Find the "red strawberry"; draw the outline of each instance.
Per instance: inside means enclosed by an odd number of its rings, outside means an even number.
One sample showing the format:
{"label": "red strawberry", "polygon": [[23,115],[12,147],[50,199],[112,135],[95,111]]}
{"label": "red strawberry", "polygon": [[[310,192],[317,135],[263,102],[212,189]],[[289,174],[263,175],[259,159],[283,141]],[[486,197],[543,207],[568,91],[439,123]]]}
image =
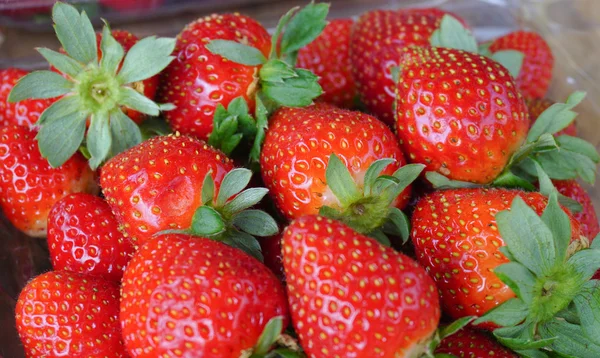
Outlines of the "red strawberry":
{"label": "red strawberry", "polygon": [[[543,112],[555,103],[555,102],[548,99],[536,98],[534,99],[527,99],[526,102],[528,108],[529,116],[531,120],[531,126]],[[563,135],[577,136],[577,129],[574,121],[571,124],[559,132],[554,135],[558,136]]]}
{"label": "red strawberry", "polygon": [[491,44],[489,49],[492,53],[502,50],[516,50],[522,52],[525,56],[523,62],[522,68],[516,81],[518,88],[525,97],[530,98],[541,98],[545,96],[549,87],[551,81],[554,62],[554,58],[551,49],[543,38],[537,33],[525,31],[516,31],[496,39]]}
{"label": "red strawberry", "polygon": [[[419,262],[426,268],[437,284],[444,311],[454,318],[469,316],[480,316],[493,308],[514,297],[515,293],[495,275],[493,270],[509,261],[499,249],[505,244],[499,232],[495,218],[497,212],[509,209],[513,200],[519,195],[540,216],[549,201],[540,193],[503,189],[481,189],[477,188],[438,191],[423,197],[416,206],[412,219],[412,238]],[[580,233],[579,223],[570,216],[572,228],[572,239],[579,239]]]}
{"label": "red strawberry", "polygon": [[589,195],[583,187],[575,180],[553,180],[553,184],[559,193],[580,203],[583,208],[581,212],[573,213],[573,217],[581,224],[581,234],[587,237],[588,239],[593,240],[600,231],[599,223],[593,203]]}
{"label": "red strawberry", "polygon": [[[391,205],[400,209],[407,205],[410,195],[410,188],[405,189],[400,195],[389,200],[379,196],[362,193],[348,203],[338,196],[337,186],[329,185],[326,174],[332,152],[339,157],[360,188],[365,188],[364,181],[367,170],[377,160],[388,158],[396,160],[383,169],[382,174],[391,175],[400,167],[405,166],[405,159],[389,128],[373,117],[359,112],[344,110],[325,104],[319,104],[306,108],[282,108],[272,116],[261,155],[261,172],[265,184],[280,211],[290,220],[304,215],[317,214],[322,207],[328,206],[354,217],[372,230],[380,224],[378,214],[386,214],[386,210],[379,210],[374,208],[385,209]],[[367,232],[358,227],[354,226],[358,231]]]}
{"label": "red strawberry", "polygon": [[517,151],[526,138],[529,122],[526,106],[507,70],[488,58],[459,50],[432,47],[414,48],[406,49],[400,68],[397,105],[397,133],[403,148],[412,162],[426,164],[427,170],[439,172],[451,179],[479,183],[488,183],[494,180],[504,169],[513,153]]}
{"label": "red strawberry", "polygon": [[166,113],[165,117],[171,126],[182,133],[192,135],[206,140],[213,129],[213,116],[218,103],[226,107],[234,98],[242,96],[247,102],[252,112],[254,105],[254,95],[258,78],[258,67],[239,64],[212,53],[204,46],[212,40],[218,39],[236,41],[257,48],[267,57],[271,44],[270,36],[264,27],[251,18],[237,13],[207,16],[189,24],[179,35],[174,55],[176,59],[163,72],[159,97],[162,102],[175,104],[177,108]]}
{"label": "red strawberry", "polygon": [[282,234],[281,232],[273,236],[264,238],[259,241],[261,248],[262,253],[264,257],[264,263],[280,280],[285,281],[285,276],[283,266],[282,247],[281,242],[282,238]]}
{"label": "red strawberry", "polygon": [[519,356],[500,344],[493,338],[486,334],[469,328],[466,328],[442,340],[435,352],[437,354],[447,354],[461,358],[518,358]]}
{"label": "red strawberry", "polygon": [[51,101],[46,99],[29,99],[14,103],[8,102],[8,96],[10,92],[19,79],[30,72],[15,68],[0,69],[0,125],[7,125],[14,124],[16,125],[30,127],[35,124],[43,111],[50,106]]}
{"label": "red strawberry", "polygon": [[[136,253],[126,269],[123,279],[120,320],[123,330],[123,335],[129,354],[134,357],[186,356],[236,358],[243,352],[255,346],[262,331],[272,318],[281,317],[287,322],[287,304],[281,283],[267,268],[251,257],[236,249],[215,241],[181,234],[169,234],[160,236],[145,243]],[[273,332],[276,338],[280,332]]]}
{"label": "red strawberry", "polygon": [[430,8],[423,9],[381,10],[375,10],[364,13],[358,20],[353,28],[350,50],[354,77],[362,100],[371,113],[390,125],[394,123],[394,117],[393,106],[396,86],[391,72],[391,68],[399,65],[398,61],[404,48],[411,45],[424,46],[429,44],[429,40],[434,31],[438,28],[444,15],[449,13],[438,9]]}
{"label": "red strawberry", "polygon": [[350,108],[354,106],[355,98],[357,94],[356,86],[352,74],[352,65],[350,59],[350,39],[351,29],[354,22],[352,19],[337,19],[329,22],[319,37],[298,52],[297,67],[309,70],[320,77],[319,82],[324,92],[317,100],[343,107]]}
{"label": "red strawberry", "polygon": [[317,216],[305,216],[296,220],[285,230],[283,242],[284,250],[284,266],[288,282],[287,287],[293,324],[302,346],[309,357],[407,357],[420,356],[435,332],[440,316],[439,302],[434,283],[424,270],[408,257],[380,244],[368,237],[361,235],[339,222]]}
{"label": "red strawberry", "polygon": [[53,207],[48,218],[48,245],[53,266],[55,270],[66,270],[99,276],[112,281],[120,282],[124,269],[134,250],[132,244],[118,230],[118,224],[107,203],[100,198],[89,194],[79,193],[69,195],[57,202]]}
{"label": "red strawberry", "polygon": [[5,215],[15,227],[31,236],[38,237],[46,237],[47,221],[48,215],[54,203],[71,193],[86,192],[95,192],[97,188],[92,170],[88,167],[84,157],[78,152],[61,166],[57,168],[52,168],[40,153],[35,137],[36,133],[28,128],[19,126],[5,126],[0,129],[0,204]]}
{"label": "red strawberry", "polygon": [[112,10],[122,12],[141,11],[155,9],[160,7],[164,2],[164,0],[99,0],[100,4]]}
{"label": "red strawberry", "polygon": [[15,310],[17,327],[21,341],[28,357],[68,357],[77,358],[100,357],[127,357],[121,336],[118,318],[119,308],[119,287],[114,283],[98,278],[70,272],[53,271],[41,275],[31,280],[21,293]]}

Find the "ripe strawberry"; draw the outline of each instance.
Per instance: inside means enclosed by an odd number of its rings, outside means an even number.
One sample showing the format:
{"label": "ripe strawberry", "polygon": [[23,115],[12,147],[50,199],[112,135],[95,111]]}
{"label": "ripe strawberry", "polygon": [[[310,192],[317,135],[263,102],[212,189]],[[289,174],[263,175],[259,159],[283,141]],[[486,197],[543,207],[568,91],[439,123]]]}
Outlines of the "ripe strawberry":
{"label": "ripe strawberry", "polygon": [[12,124],[21,126],[32,127],[37,121],[44,110],[50,106],[51,101],[47,99],[29,99],[14,103],[7,102],[9,94],[19,79],[29,73],[27,71],[15,68],[0,69],[0,125],[8,125]]}
{"label": "ripe strawberry", "polygon": [[319,82],[324,92],[317,100],[333,104],[341,107],[350,108],[354,107],[357,91],[352,74],[352,65],[350,59],[350,38],[351,30],[354,20],[350,19],[336,19],[329,22],[319,37],[298,52],[297,67],[309,70],[320,77]]}
{"label": "ripe strawberry", "polygon": [[16,228],[33,237],[45,237],[47,232],[47,221],[48,215],[54,203],[71,193],[86,192],[95,192],[97,188],[92,170],[88,167],[84,158],[81,154],[77,153],[61,166],[53,169],[42,156],[39,151],[34,131],[25,127],[12,125],[1,127],[0,132],[0,205],[5,215]]}
{"label": "ripe strawberry", "polygon": [[112,10],[120,12],[125,12],[150,10],[158,8],[164,3],[164,0],[99,0],[100,4]]}
{"label": "ripe strawberry", "polygon": [[127,357],[121,336],[118,319],[119,307],[119,287],[114,283],[98,278],[70,272],[53,271],[41,275],[30,281],[20,294],[15,311],[17,330],[28,357],[70,357],[77,358],[100,357]]}
{"label": "ripe strawberry", "polygon": [[476,183],[490,183],[503,171],[513,153],[517,151],[526,138],[529,122],[526,106],[507,70],[499,64],[488,58],[459,50],[431,47],[414,47],[406,50],[401,64],[398,88],[396,128],[400,143],[412,162],[425,164],[428,171],[436,171],[451,179]]}
{"label": "ripe strawberry", "polygon": [[282,244],[281,245],[282,238],[282,234],[281,232],[273,236],[264,238],[259,241],[264,258],[264,263],[281,281],[285,281],[285,275],[283,267]]}
{"label": "ripe strawberry", "polygon": [[466,328],[442,340],[435,352],[437,354],[448,354],[456,357],[465,358],[518,358],[519,356],[500,344],[493,338],[486,334],[469,328]]}
{"label": "ripe strawberry", "polygon": [[243,65],[230,61],[219,55],[211,53],[204,45],[216,39],[237,41],[256,48],[267,57],[272,43],[269,34],[263,26],[251,18],[237,14],[214,14],[200,19],[187,25],[178,36],[174,55],[176,59],[163,72],[159,97],[161,101],[175,104],[177,108],[164,115],[174,130],[206,140],[213,129],[213,118],[217,105],[221,104],[226,107],[234,98],[242,96],[247,102],[252,112],[254,106],[254,94],[258,78],[258,67]]}
{"label": "ripe strawberry", "polygon": [[439,9],[429,8],[421,9],[383,10],[375,10],[364,13],[358,20],[353,28],[350,49],[353,73],[361,99],[371,113],[383,121],[390,125],[394,123],[394,114],[393,107],[396,86],[392,75],[391,68],[399,65],[398,61],[404,48],[411,45],[424,46],[429,44],[429,40],[434,31],[438,28],[444,15],[450,14]]}
{"label": "ripe strawberry", "polygon": [[537,33],[525,31],[516,31],[496,39],[491,44],[489,49],[492,53],[502,50],[516,50],[524,53],[524,58],[520,73],[516,81],[517,86],[524,97],[531,98],[543,98],[546,94],[552,79],[552,74],[554,62],[554,58],[551,49],[543,38]]}
{"label": "ripe strawberry", "polygon": [[424,270],[408,257],[380,244],[368,237],[358,234],[342,223],[318,216],[304,216],[294,221],[285,231],[283,240],[284,254],[284,265],[288,284],[287,288],[293,324],[302,346],[309,357],[417,357],[427,347],[427,343],[435,333],[440,316],[439,302],[434,283]]}
{"label": "ripe strawberry", "polygon": [[[270,320],[278,316],[287,322],[287,306],[282,285],[268,269],[253,258],[236,249],[212,240],[179,234],[167,234],[146,242],[135,254],[125,271],[123,279],[120,319],[125,343],[131,357],[187,356],[232,358],[240,357],[241,353],[256,346],[262,331]],[[275,338],[280,332],[273,332]]]}
{"label": "ripe strawberry", "polygon": [[581,212],[573,213],[573,217],[580,223],[581,230],[581,234],[587,237],[588,239],[593,240],[600,231],[599,223],[593,203],[589,195],[583,187],[575,180],[554,180],[553,183],[559,193],[580,203],[583,208]]}
{"label": "ripe strawberry", "polygon": [[[537,98],[532,99],[527,99],[526,102],[531,122],[531,126],[544,111],[554,104],[555,102],[547,99]],[[577,131],[576,126],[574,121],[562,130],[555,134],[557,136],[564,135],[577,136]]]}
{"label": "ripe strawberry", "polygon": [[53,207],[48,217],[48,245],[53,266],[55,270],[65,270],[99,276],[111,281],[120,282],[124,269],[134,250],[131,242],[118,231],[118,224],[108,205],[102,198],[88,194],[78,193],[69,195],[58,201]]}
{"label": "ripe strawberry", "polygon": [[[495,215],[500,211],[509,209],[516,196],[522,198],[540,216],[549,201],[540,193],[503,189],[484,189],[478,188],[437,191],[422,198],[416,206],[412,219],[412,238],[419,262],[426,268],[437,284],[444,311],[454,318],[469,316],[480,316],[497,306],[515,297],[515,293],[493,272],[497,267],[510,261],[499,248],[506,245],[498,230]],[[580,233],[579,223],[569,215],[572,228],[571,233],[572,239],[579,239]]]}

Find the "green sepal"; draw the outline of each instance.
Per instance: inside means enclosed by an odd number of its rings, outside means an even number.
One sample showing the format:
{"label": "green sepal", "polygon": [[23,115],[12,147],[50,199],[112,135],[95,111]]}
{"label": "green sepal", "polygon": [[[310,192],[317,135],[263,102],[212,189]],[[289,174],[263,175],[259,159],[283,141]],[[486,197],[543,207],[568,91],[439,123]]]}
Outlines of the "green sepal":
{"label": "green sepal", "polygon": [[192,221],[191,231],[195,234],[200,236],[209,238],[224,233],[226,229],[226,225],[220,213],[210,206],[200,206],[195,212]]}
{"label": "green sepal", "polygon": [[490,57],[491,58],[505,67],[509,72],[514,79],[518,78],[520,72],[522,67],[525,56],[523,52],[518,51],[514,50],[501,50],[493,53]]}
{"label": "green sepal", "polygon": [[579,277],[576,278],[583,282],[584,282],[592,278],[597,271],[600,270],[600,249],[591,248],[587,249],[581,250],[572,255],[566,263],[573,268]]}
{"label": "green sepal", "polygon": [[535,325],[529,322],[525,322],[524,324],[518,326],[498,328],[492,332],[500,343],[514,350],[520,350],[539,349],[547,346],[555,340],[555,337],[545,337],[541,339],[536,338],[534,334],[535,329]]}
{"label": "green sepal", "polygon": [[52,121],[65,117],[74,115],[77,112],[81,112],[81,107],[80,98],[76,95],[69,95],[62,98],[54,103],[43,111],[36,123],[39,126]]}
{"label": "green sepal", "polygon": [[264,64],[267,60],[266,58],[257,48],[234,41],[216,39],[218,40],[213,40],[204,46],[212,53],[219,55],[233,62],[249,66],[256,66]]}
{"label": "green sepal", "polygon": [[407,216],[399,208],[391,207],[388,214],[387,220],[382,229],[384,233],[395,235],[399,236],[402,240],[403,243],[406,243],[410,237],[410,221]]}
{"label": "green sepal", "polygon": [[397,185],[389,186],[380,192],[382,196],[391,202],[397,197],[412,183],[417,179],[422,172],[426,165],[420,164],[408,164],[399,168],[393,173],[393,177],[397,179]]}
{"label": "green sepal", "polygon": [[475,326],[486,322],[492,322],[502,327],[518,325],[523,322],[529,314],[529,308],[525,302],[518,298],[512,298],[502,304],[487,312],[482,316],[474,321]]}
{"label": "green sepal", "polygon": [[573,111],[573,108],[582,102],[586,95],[585,92],[578,91],[571,94],[567,99],[566,103],[555,103],[544,111],[535,121],[528,133],[527,140],[530,143],[536,141],[543,133],[555,134],[571,124],[577,115],[577,113]]}
{"label": "green sepal", "polygon": [[203,183],[201,191],[201,197],[202,205],[207,205],[212,203],[214,199],[215,190],[215,186],[214,181],[212,177],[212,171],[209,171],[206,175],[203,181]]}
{"label": "green sepal", "polygon": [[534,191],[536,189],[534,185],[528,180],[514,173],[510,170],[505,170],[492,182],[492,186],[496,187],[513,188],[518,188],[526,190]]}
{"label": "green sepal", "polygon": [[460,181],[452,180],[441,174],[433,171],[429,171],[425,173],[426,179],[430,182],[435,189],[445,189],[468,188],[477,188],[482,187],[481,185],[469,182]]}
{"label": "green sepal", "polygon": [[537,280],[533,273],[524,265],[518,262],[511,262],[500,265],[494,269],[494,274],[499,277],[501,281],[511,288],[512,291],[526,304],[531,304],[534,296],[534,287]]}
{"label": "green sepal", "polygon": [[[111,147],[110,156],[113,156],[137,145],[142,142],[143,137],[140,127],[127,116],[118,108],[115,108],[110,114]],[[149,119],[143,122],[153,121],[153,119]],[[143,123],[147,125],[149,124]]]}
{"label": "green sepal", "polygon": [[77,9],[71,5],[61,2],[56,2],[52,11],[52,16],[54,23],[54,29],[61,44],[67,54],[78,62],[86,64],[92,62],[97,62],[97,46],[96,37],[93,26],[85,12],[79,13]]}
{"label": "green sepal", "polygon": [[263,211],[259,210],[245,210],[233,215],[232,224],[242,231],[254,236],[266,237],[274,235],[278,233],[278,227],[276,222],[270,215]]}
{"label": "green sepal", "polygon": [[278,58],[278,51],[281,35],[283,31],[290,21],[292,17],[300,8],[299,6],[296,6],[287,11],[280,19],[271,38],[271,49],[269,55],[269,59],[273,59]]}
{"label": "green sepal", "polygon": [[256,134],[257,129],[256,122],[249,113],[248,105],[243,97],[238,97],[230,102],[227,109],[221,104],[217,105],[213,118],[213,130],[208,139],[208,143],[214,147],[222,150],[226,155],[230,155],[236,148],[244,137],[249,142],[253,140]]}
{"label": "green sepal", "polygon": [[139,112],[153,116],[159,115],[159,108],[157,104],[153,101],[147,97],[132,88],[128,87],[122,87],[120,94],[120,98],[117,104],[130,108]]}
{"label": "green sepal", "polygon": [[[8,101],[13,103],[32,98],[41,99],[45,99],[52,98],[67,94],[73,90],[73,84],[56,72],[44,70],[42,71],[34,71],[21,78],[15,85],[9,94]],[[44,86],[40,86],[40,83],[44,83]]]}
{"label": "green sepal", "polygon": [[83,70],[82,64],[75,60],[61,53],[45,48],[35,48],[48,62],[51,65],[60,71],[72,77],[73,77]]}
{"label": "green sepal", "polygon": [[253,350],[253,354],[259,355],[263,355],[267,354],[272,347],[276,342],[278,338],[283,330],[283,321],[284,317],[279,316],[271,319],[267,323],[264,328]]}
{"label": "green sepal", "polygon": [[430,38],[429,42],[431,46],[457,49],[475,53],[479,52],[477,42],[473,33],[469,30],[457,19],[454,16],[446,14],[443,17],[438,29],[434,31]]}
{"label": "green sepal", "polygon": [[242,168],[237,168],[228,172],[223,179],[220,186],[217,197],[215,205],[220,207],[225,205],[226,201],[245,188],[249,183],[252,176],[252,172],[246,169]]}
{"label": "green sepal", "polygon": [[175,38],[156,38],[154,35],[143,39],[134,44],[127,53],[117,77],[122,84],[137,82],[145,79],[150,78],[164,70],[167,66],[175,57],[170,55],[173,53],[176,42]]}
{"label": "green sepal", "polygon": [[65,163],[78,149],[84,138],[84,134],[86,127],[87,114],[83,112],[75,112],[67,116],[57,118],[51,121],[47,121],[40,129],[36,137],[41,155],[48,160],[49,164],[55,169]]}
{"label": "green sepal", "polygon": [[586,282],[579,293],[573,300],[579,317],[581,327],[587,338],[597,345],[600,345],[600,281],[596,280],[591,280]]}
{"label": "green sepal", "polygon": [[332,153],[329,158],[328,164],[326,170],[326,181],[328,186],[342,205],[346,207],[358,200],[362,196],[350,173],[346,166],[335,153]]}
{"label": "green sepal", "polygon": [[163,118],[157,117],[151,117],[144,120],[139,126],[139,130],[141,133],[142,140],[146,140],[153,137],[158,136],[162,136],[167,135],[173,133],[168,123]]}
{"label": "green sepal", "polygon": [[102,58],[100,61],[100,67],[106,71],[112,74],[117,74],[118,67],[123,59],[125,53],[123,47],[116,40],[112,35],[110,28],[107,23],[103,28],[101,44]]}
{"label": "green sepal", "polygon": [[427,346],[425,352],[420,356],[425,357],[454,357],[453,355],[437,354],[434,353],[442,340],[456,333],[467,326],[471,322],[476,318],[473,316],[466,316],[468,317],[463,317],[454,321],[448,325],[438,328],[431,338]]}
{"label": "green sepal", "polygon": [[390,240],[381,229],[377,229],[372,231],[367,235],[374,239],[381,244],[385,246],[390,247],[391,246],[391,242]]}
{"label": "green sepal", "polygon": [[549,202],[544,211],[541,217],[542,220],[550,230],[553,236],[554,248],[556,255],[556,263],[563,263],[567,258],[567,253],[570,241],[571,241],[571,226],[570,219],[559,205],[558,201],[557,192],[552,192],[549,198]]}
{"label": "green sepal", "polygon": [[221,242],[233,247],[237,248],[245,252],[259,261],[264,263],[264,258],[262,254],[260,245],[255,237],[247,233],[239,231],[234,228],[228,231],[227,234],[220,238]]}
{"label": "green sepal", "polygon": [[317,3],[311,2],[295,14],[287,24],[281,40],[281,45],[280,49],[282,58],[291,65],[295,66],[297,54],[298,50],[307,45],[317,38],[326,26],[326,19],[330,5],[326,3]]}
{"label": "green sepal", "polygon": [[600,357],[600,346],[594,343],[588,339],[581,326],[569,323],[565,321],[556,319],[540,325],[539,330],[542,337],[555,337],[555,340],[548,347],[563,357],[592,358]]}
{"label": "green sepal", "polygon": [[[312,104],[314,99],[321,95],[323,91],[318,82],[318,77],[308,70],[296,69],[294,76],[286,78],[282,82],[262,81],[262,92],[267,97],[279,105],[289,107],[303,107]],[[267,66],[266,64],[263,68]]]}
{"label": "green sepal", "polygon": [[574,213],[581,212],[583,209],[582,205],[576,201],[559,193],[548,176],[537,162],[534,163],[536,167],[539,185],[539,192],[548,197],[553,193],[556,193],[559,203]]}
{"label": "green sepal", "polygon": [[108,156],[110,152],[112,144],[112,136],[111,127],[109,121],[109,115],[106,113],[100,113],[96,114],[93,114],[90,119],[90,126],[87,133],[86,140],[87,148],[91,156],[89,164],[92,169],[97,169],[100,165]]}
{"label": "green sepal", "polygon": [[380,175],[383,170],[391,164],[395,162],[395,160],[390,158],[383,158],[385,159],[380,159],[372,163],[367,170],[365,174],[364,181],[364,194],[367,195],[373,194],[371,188],[372,188],[376,180]]}
{"label": "green sepal", "polygon": [[223,208],[224,212],[229,213],[236,213],[251,207],[259,203],[268,192],[268,189],[264,188],[250,188],[241,192],[235,197],[224,205]]}

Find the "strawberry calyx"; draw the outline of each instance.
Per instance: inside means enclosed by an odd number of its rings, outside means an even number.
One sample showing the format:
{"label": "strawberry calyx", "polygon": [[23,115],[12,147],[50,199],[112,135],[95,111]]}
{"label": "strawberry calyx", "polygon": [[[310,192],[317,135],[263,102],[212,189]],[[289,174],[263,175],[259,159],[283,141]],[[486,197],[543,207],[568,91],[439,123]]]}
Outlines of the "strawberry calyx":
{"label": "strawberry calyx", "polygon": [[329,188],[338,200],[339,206],[322,206],[318,214],[340,221],[353,228],[357,232],[368,235],[385,245],[390,246],[390,241],[387,235],[400,236],[405,243],[409,236],[409,220],[401,210],[391,205],[397,197],[419,176],[425,166],[420,164],[411,164],[403,166],[390,175],[380,175],[385,168],[396,160],[387,158],[378,160],[372,163],[365,174],[364,181],[362,188],[357,185],[346,166],[335,153],[331,153],[326,170],[326,180]]}
{"label": "strawberry calyx", "polygon": [[597,326],[597,321],[600,316],[600,281],[590,280],[600,265],[600,242],[595,242],[589,248],[579,247],[579,251],[570,254],[571,226],[569,218],[558,204],[557,193],[553,192],[545,210],[540,218],[518,195],[513,201],[510,210],[500,212],[495,216],[499,231],[505,243],[500,251],[511,261],[498,267],[493,271],[517,295],[478,319],[473,324],[493,323],[500,327],[492,332],[500,342],[524,357],[547,357],[551,354],[563,356],[588,357],[600,355],[600,331]]}
{"label": "strawberry calyx", "polygon": [[265,326],[256,344],[253,348],[249,349],[241,354],[240,358],[276,358],[280,357],[291,358],[301,358],[306,357],[299,346],[296,341],[284,333],[282,333],[284,317],[279,316],[271,319]]}
{"label": "strawberry calyx", "polygon": [[37,124],[40,128],[37,137],[40,151],[52,167],[58,167],[71,157],[81,146],[89,156],[89,164],[94,170],[111,157],[141,142],[142,138],[139,128],[120,108],[125,107],[154,117],[161,111],[172,109],[172,105],[155,103],[136,90],[138,83],[159,73],[173,60],[171,54],[175,46],[175,39],[148,37],[136,43],[126,54],[123,48],[113,37],[108,24],[104,25],[100,47],[102,56],[99,60],[95,31],[85,11],[80,13],[71,5],[57,1],[52,10],[55,32],[67,55],[43,47],[37,50],[59,73],[51,71],[35,71],[20,79],[9,95],[9,102],[16,102],[27,99],[37,99],[60,98],[41,114]]}
{"label": "strawberry calyx", "polygon": [[259,203],[268,192],[267,188],[251,188],[245,189],[251,180],[252,173],[249,169],[241,168],[236,168],[226,174],[215,198],[215,184],[210,171],[205,177],[202,188],[201,199],[203,205],[197,208],[193,216],[190,228],[183,230],[167,230],[160,233],[183,233],[216,240],[237,248],[256,258],[262,262],[264,259],[256,236],[261,237],[273,236],[278,233],[278,227],[276,221],[266,212],[250,208]]}
{"label": "strawberry calyx", "polygon": [[[261,147],[264,139],[269,117],[278,107],[303,107],[312,104],[314,99],[322,94],[322,89],[318,82],[318,77],[308,70],[296,68],[295,64],[299,49],[314,41],[325,27],[329,4],[312,2],[300,10],[296,7],[287,12],[280,20],[272,37],[271,49],[268,59],[258,49],[239,42],[224,40],[213,40],[205,46],[211,52],[234,62],[250,66],[260,66],[257,74],[258,78],[253,94],[256,103],[253,124],[247,111],[242,114],[227,108],[228,116],[222,109],[214,116],[212,142],[225,152],[231,152],[243,138],[251,145],[250,161],[256,164],[259,160]],[[242,108],[236,103],[236,108]]]}

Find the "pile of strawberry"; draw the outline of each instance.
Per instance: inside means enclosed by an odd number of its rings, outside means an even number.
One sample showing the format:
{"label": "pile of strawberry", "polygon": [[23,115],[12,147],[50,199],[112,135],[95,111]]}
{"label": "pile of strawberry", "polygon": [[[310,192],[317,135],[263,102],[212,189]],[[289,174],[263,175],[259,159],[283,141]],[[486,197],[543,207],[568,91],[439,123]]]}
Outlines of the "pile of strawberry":
{"label": "pile of strawberry", "polygon": [[54,270],[34,278],[22,291],[16,309],[16,326],[28,357],[600,357],[600,282],[592,278],[600,266],[599,224],[591,200],[577,179],[593,183],[600,158],[594,147],[576,136],[574,108],[585,96],[576,91],[562,104],[544,98],[552,77],[553,58],[549,46],[535,33],[518,31],[479,45],[465,21],[439,9],[371,10],[358,18],[327,21],[328,4],[313,4],[285,13],[272,36],[257,21],[239,14],[215,14],[192,22],[174,39],[150,37],[138,41],[133,35],[107,27],[95,34],[86,14],[60,2],[52,10],[61,50],[38,49],[52,69],[30,73],[14,69],[1,71],[0,104],[0,202],[5,216],[21,231],[47,240]]}

